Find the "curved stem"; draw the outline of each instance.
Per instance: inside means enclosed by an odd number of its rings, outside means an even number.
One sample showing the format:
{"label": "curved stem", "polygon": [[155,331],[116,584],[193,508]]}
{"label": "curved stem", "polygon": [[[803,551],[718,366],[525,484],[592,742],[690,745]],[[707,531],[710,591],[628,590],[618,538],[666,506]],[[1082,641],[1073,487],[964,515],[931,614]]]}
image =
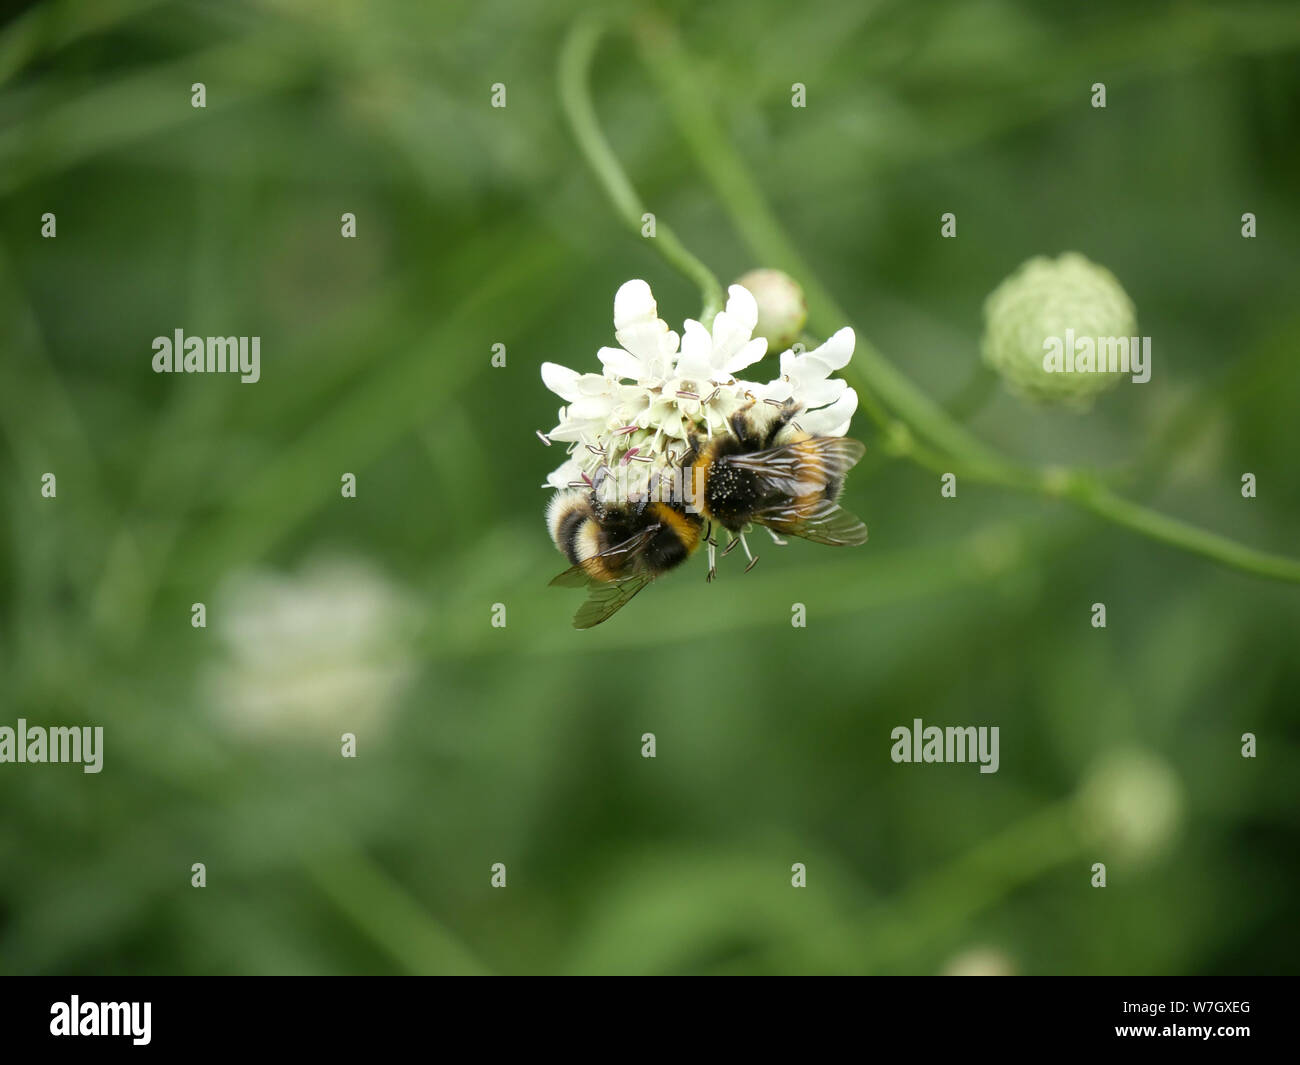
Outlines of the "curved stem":
{"label": "curved stem", "polygon": [[[888,449],[933,470],[946,468],[960,476],[1046,497],[1062,497],[1095,514],[1149,538],[1257,576],[1300,583],[1300,561],[1257,550],[1121,498],[1084,471],[1042,469],[1007,458],[975,436],[917,388],[859,333],[853,363],[843,371],[863,395],[863,407],[884,432]],[[851,321],[795,248],[753,177],[708,108],[692,67],[676,36],[658,20],[639,23],[637,36],[643,61],[662,92],[681,133],[745,240],[765,265],[782,269],[799,278],[804,288],[811,327],[826,334]]]}
{"label": "curved stem", "polygon": [[[590,70],[604,27],[594,19],[577,22],[570,31],[561,50],[559,62],[559,91],[561,106],[580,149],[617,214],[634,233],[641,235],[646,208],[602,132],[591,101]],[[705,264],[688,250],[665,223],[656,218],[652,245],[663,258],[699,288],[702,305],[701,321],[707,326],[723,305],[723,290],[717,278]]]}
{"label": "curved stem", "polygon": [[1284,556],[1260,551],[1186,522],[1157,512],[1119,496],[1100,483],[1087,483],[1066,493],[1080,507],[1149,538],[1213,560],[1232,568],[1261,577],[1290,582],[1300,582],[1300,561]]}

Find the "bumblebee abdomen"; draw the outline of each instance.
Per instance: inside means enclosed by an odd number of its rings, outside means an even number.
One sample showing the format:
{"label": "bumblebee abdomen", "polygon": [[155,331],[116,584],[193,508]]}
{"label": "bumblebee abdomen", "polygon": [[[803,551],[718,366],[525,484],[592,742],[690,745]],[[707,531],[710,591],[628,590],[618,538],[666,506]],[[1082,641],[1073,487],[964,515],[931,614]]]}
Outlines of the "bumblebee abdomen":
{"label": "bumblebee abdomen", "polygon": [[686,513],[684,509],[665,503],[651,503],[646,510],[646,518],[659,524],[660,528],[648,546],[644,556],[647,567],[653,572],[660,573],[672,568],[686,560],[697,548],[701,539],[702,523],[699,517]]}
{"label": "bumblebee abdomen", "polygon": [[553,542],[571,563],[575,565],[599,551],[599,529],[588,496],[580,491],[560,492],[553,498],[547,509],[547,523]]}

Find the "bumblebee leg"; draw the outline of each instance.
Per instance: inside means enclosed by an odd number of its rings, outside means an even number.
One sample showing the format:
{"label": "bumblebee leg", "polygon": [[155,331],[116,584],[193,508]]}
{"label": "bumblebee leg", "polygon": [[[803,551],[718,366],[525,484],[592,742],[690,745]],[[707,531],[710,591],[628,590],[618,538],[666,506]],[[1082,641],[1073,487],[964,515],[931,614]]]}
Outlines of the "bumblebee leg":
{"label": "bumblebee leg", "polygon": [[749,559],[749,563],[744,572],[749,572],[756,565],[759,556],[752,555],[750,551],[746,540],[743,533],[740,533],[738,538],[746,554]]}
{"label": "bumblebee leg", "polygon": [[706,577],[706,582],[712,582],[716,577],[716,540],[712,534],[711,522],[706,529],[705,536],[705,541],[707,546],[708,558],[708,571]]}
{"label": "bumblebee leg", "polygon": [[774,543],[780,546],[785,546],[789,542],[777,535],[772,529],[765,527],[767,532],[771,537]]}

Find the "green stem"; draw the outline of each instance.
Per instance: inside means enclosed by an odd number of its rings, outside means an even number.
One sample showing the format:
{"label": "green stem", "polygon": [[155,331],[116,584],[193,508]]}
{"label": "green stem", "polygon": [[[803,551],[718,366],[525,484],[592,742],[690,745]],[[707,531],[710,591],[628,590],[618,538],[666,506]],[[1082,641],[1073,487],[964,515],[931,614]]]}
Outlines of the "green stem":
{"label": "green stem", "polygon": [[[931,469],[1046,497],[1065,497],[1076,505],[1149,538],[1257,576],[1300,583],[1300,560],[1259,551],[1121,498],[1082,471],[1043,470],[1006,458],[975,436],[914,385],[859,333],[853,362],[844,374],[862,394],[864,410],[885,432],[888,449]],[[766,266],[781,268],[799,278],[805,290],[811,328],[827,334],[851,320],[794,247],[756,181],[707,106],[704,93],[693,74],[694,68],[673,32],[657,19],[638,23],[637,36],[642,58],[664,97],[682,135],[747,243]]]}
{"label": "green stem", "polygon": [[[591,101],[590,84],[591,64],[605,27],[597,20],[581,20],[570,31],[561,50],[559,62],[559,91],[561,106],[580,149],[620,219],[636,234],[641,235],[646,208],[602,132]],[[723,305],[723,290],[716,276],[702,261],[689,251],[664,222],[656,218],[652,246],[668,263],[698,286],[703,307],[701,319],[707,326]]]}
{"label": "green stem", "polygon": [[1067,496],[1080,507],[1151,539],[1211,559],[1231,568],[1262,577],[1289,582],[1300,582],[1300,560],[1258,550],[1122,498],[1100,483],[1088,481],[1069,489]]}

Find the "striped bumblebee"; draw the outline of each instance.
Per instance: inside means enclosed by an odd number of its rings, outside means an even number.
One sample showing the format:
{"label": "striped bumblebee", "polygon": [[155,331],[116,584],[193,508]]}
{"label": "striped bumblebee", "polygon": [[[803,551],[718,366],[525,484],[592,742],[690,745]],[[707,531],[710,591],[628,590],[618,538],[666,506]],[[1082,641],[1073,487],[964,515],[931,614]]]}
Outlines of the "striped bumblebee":
{"label": "striped bumblebee", "polygon": [[576,628],[590,628],[608,619],[657,577],[680,565],[704,543],[709,557],[708,581],[716,577],[716,525],[731,537],[723,555],[740,543],[750,560],[746,572],[757,562],[743,534],[749,524],[763,525],[779,545],[782,533],[833,546],[861,545],[867,538],[867,526],[837,503],[848,471],[866,451],[862,442],[837,436],[809,436],[793,421],[801,408],[796,403],[760,404],[751,400],[728,419],[731,432],[691,438],[676,484],[667,491],[612,502],[602,499],[598,490],[572,489],[555,495],[546,517],[552,540],[573,565],[550,582],[554,585],[585,587],[589,596],[572,619]]}

